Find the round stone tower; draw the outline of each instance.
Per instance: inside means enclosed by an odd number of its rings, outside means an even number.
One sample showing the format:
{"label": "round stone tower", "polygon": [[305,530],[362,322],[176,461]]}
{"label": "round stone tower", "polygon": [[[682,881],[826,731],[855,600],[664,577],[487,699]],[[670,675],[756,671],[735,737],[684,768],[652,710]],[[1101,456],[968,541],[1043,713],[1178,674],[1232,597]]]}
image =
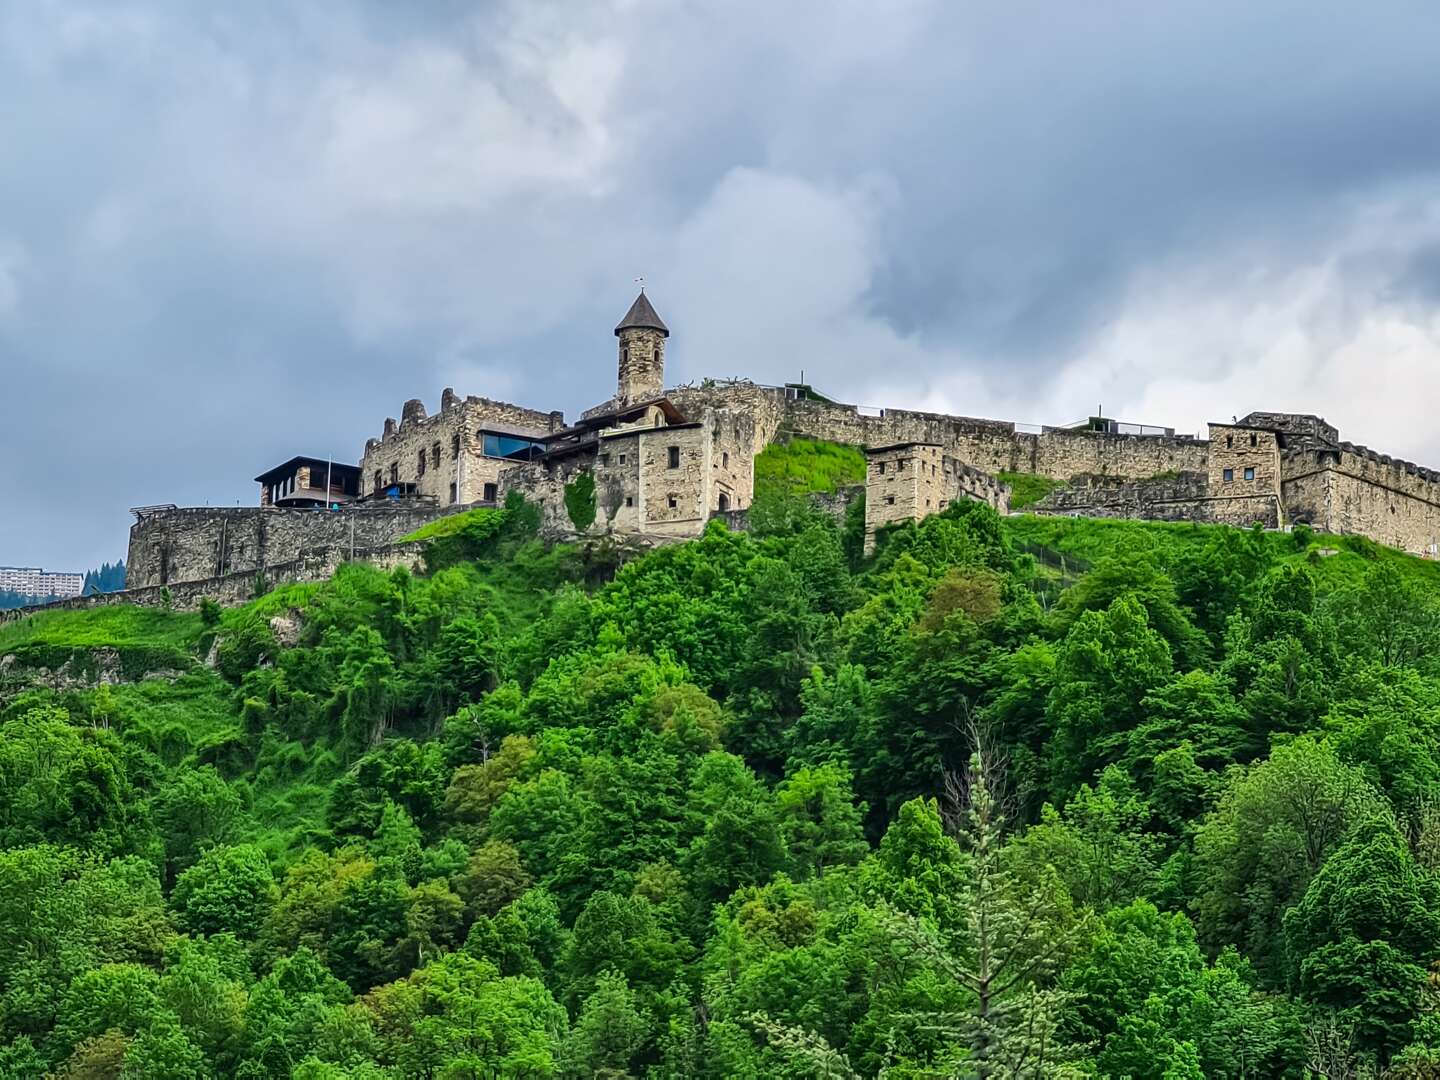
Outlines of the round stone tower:
{"label": "round stone tower", "polygon": [[615,331],[619,347],[617,404],[621,407],[661,397],[664,389],[663,357],[668,330],[642,289]]}

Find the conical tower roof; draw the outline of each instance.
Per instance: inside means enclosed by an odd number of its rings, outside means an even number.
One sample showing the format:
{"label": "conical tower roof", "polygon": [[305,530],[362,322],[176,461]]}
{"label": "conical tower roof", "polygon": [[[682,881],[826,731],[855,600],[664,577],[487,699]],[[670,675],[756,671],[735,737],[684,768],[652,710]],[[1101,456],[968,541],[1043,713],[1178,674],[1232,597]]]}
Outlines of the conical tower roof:
{"label": "conical tower roof", "polygon": [[655,310],[642,289],[615,331],[617,336],[625,329],[653,329],[668,337],[668,329]]}

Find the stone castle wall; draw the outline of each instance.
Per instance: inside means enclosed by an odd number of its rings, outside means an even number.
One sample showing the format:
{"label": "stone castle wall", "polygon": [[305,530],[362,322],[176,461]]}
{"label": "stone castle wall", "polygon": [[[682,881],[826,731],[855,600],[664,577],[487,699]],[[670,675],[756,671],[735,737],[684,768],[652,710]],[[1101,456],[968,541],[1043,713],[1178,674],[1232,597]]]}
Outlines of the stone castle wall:
{"label": "stone castle wall", "polygon": [[405,404],[399,425],[387,419],[382,437],[368,440],[361,460],[361,491],[369,496],[391,483],[415,484],[417,493],[439,505],[485,501],[487,491],[498,492],[501,477],[518,463],[483,455],[482,429],[534,439],[564,428],[563,412],[543,412],[504,402],[473,396],[461,399],[447,388],[442,396],[441,410],[428,416],[423,403],[415,399]]}
{"label": "stone castle wall", "polygon": [[934,444],[981,471],[1031,473],[1063,480],[1083,473],[1141,479],[1160,473],[1206,470],[1208,442],[1185,436],[1130,435],[1050,428],[1038,433],[1019,431],[1009,422],[898,409],[863,411],[855,406],[791,396],[784,390],[741,381],[674,388],[667,393],[683,411],[727,407],[745,411],[755,418],[755,454],[783,433],[866,447],[913,443]]}
{"label": "stone castle wall", "polygon": [[1071,478],[1067,485],[1052,492],[1033,507],[1033,512],[1054,515],[1198,522],[1248,527],[1258,523],[1267,528],[1277,528],[1282,524],[1280,503],[1277,495],[1265,493],[1214,494],[1206,472],[1187,471],[1136,481],[1120,480],[1113,477],[1086,475]]}
{"label": "stone castle wall", "polygon": [[[33,607],[0,612],[0,623],[24,617],[39,611],[78,609],[123,604],[154,607],[166,606],[179,611],[196,611],[204,598],[226,606],[246,603],[261,593],[262,577],[255,571],[241,571],[201,579],[131,588],[118,592],[71,598]],[[386,545],[357,552],[354,561],[347,546],[312,550],[300,558],[268,566],[263,576],[263,589],[290,583],[322,582],[329,579],[344,562],[359,561],[385,571],[400,566],[419,572],[423,567],[423,544],[408,543]]]}
{"label": "stone castle wall", "polygon": [[1292,520],[1302,521],[1326,532],[1364,535],[1382,543],[1417,554],[1440,554],[1440,486],[1433,471],[1345,442],[1336,450],[1299,450],[1285,455],[1283,462],[1285,502]]}
{"label": "stone castle wall", "polygon": [[392,506],[383,504],[332,510],[291,509],[270,507],[214,508],[180,508],[147,512],[131,527],[127,559],[127,590],[222,577],[232,574],[252,575],[301,558],[307,552],[320,549],[364,550],[383,547],[452,510],[427,506]]}
{"label": "stone castle wall", "polygon": [[948,454],[940,446],[921,444],[902,444],[867,451],[866,504],[866,551],[872,550],[878,530],[886,526],[922,518],[942,510],[957,500],[968,499],[984,502],[1002,513],[1008,513],[1010,492],[1008,485]]}

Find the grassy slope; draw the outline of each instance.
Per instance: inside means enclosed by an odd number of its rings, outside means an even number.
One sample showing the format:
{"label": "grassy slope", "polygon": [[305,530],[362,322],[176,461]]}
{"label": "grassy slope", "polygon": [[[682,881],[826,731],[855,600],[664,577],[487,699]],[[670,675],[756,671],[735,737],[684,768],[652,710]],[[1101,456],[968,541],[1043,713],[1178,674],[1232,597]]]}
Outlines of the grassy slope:
{"label": "grassy slope", "polygon": [[833,492],[840,487],[864,483],[866,471],[864,454],[858,447],[830,442],[795,437],[787,441],[770,444],[755,460],[755,496],[758,500],[768,495],[805,494],[812,492]]}
{"label": "grassy slope", "polygon": [[1035,504],[1059,487],[1065,486],[1062,481],[1028,473],[1002,472],[996,474],[998,479],[1012,487],[1010,506],[1012,510],[1020,510]]}
{"label": "grassy slope", "polygon": [[[1013,540],[1091,562],[1109,556],[1130,557],[1151,553],[1163,563],[1206,543],[1215,530],[1230,528],[1220,525],[1019,515],[1005,519],[1005,528]],[[1418,558],[1361,538],[1314,534],[1307,548],[1302,551],[1291,534],[1267,532],[1261,536],[1280,562],[1307,562],[1323,587],[1332,588],[1356,579],[1375,560],[1391,561],[1419,585],[1440,590],[1440,562]],[[1320,556],[1320,551],[1335,551],[1334,555]]]}
{"label": "grassy slope", "polygon": [[126,605],[107,605],[93,608],[39,612],[29,617],[0,625],[0,656],[30,644],[80,648],[117,647],[170,647],[182,649],[193,647],[200,637],[201,625],[199,614],[183,614],[155,608]]}

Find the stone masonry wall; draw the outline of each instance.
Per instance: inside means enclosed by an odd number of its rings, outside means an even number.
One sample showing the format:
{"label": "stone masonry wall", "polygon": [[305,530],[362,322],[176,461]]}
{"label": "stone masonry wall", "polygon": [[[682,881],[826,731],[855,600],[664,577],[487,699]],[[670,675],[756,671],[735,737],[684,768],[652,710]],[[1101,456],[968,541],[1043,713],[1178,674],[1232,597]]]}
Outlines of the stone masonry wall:
{"label": "stone masonry wall", "polygon": [[370,549],[388,544],[452,510],[426,506],[383,506],[351,507],[335,511],[268,507],[212,508],[185,508],[148,512],[131,527],[127,559],[127,588],[132,589],[213,578],[235,573],[254,575],[259,570],[295,560],[305,552],[319,548]]}
{"label": "stone masonry wall", "polygon": [[[21,618],[39,611],[88,608],[124,604],[155,607],[167,605],[178,611],[198,610],[202,599],[210,599],[222,605],[244,604],[257,596],[257,574],[251,570],[196,580],[175,582],[166,586],[154,585],[83,597],[77,597],[29,608],[0,612],[0,623]],[[303,557],[270,566],[263,577],[266,588],[288,583],[325,581],[332,577],[341,564],[351,560],[348,548],[332,547],[309,552]],[[386,570],[401,566],[417,572],[423,569],[423,544],[392,544],[357,552],[354,560]]]}
{"label": "stone masonry wall", "polygon": [[1324,455],[1325,460],[1306,472],[1293,457],[1287,457],[1287,479],[1283,482],[1286,504],[1294,520],[1308,522],[1324,532],[1365,535],[1379,542],[1417,554],[1440,555],[1440,497],[1428,470],[1356,447]]}
{"label": "stone masonry wall", "polygon": [[482,429],[535,438],[563,428],[563,412],[542,412],[507,403],[473,396],[461,400],[447,387],[440,412],[429,416],[418,399],[406,403],[399,426],[387,419],[383,437],[367,441],[361,461],[361,491],[368,495],[377,492],[377,474],[382,489],[393,481],[417,484],[417,492],[441,505],[483,501],[487,484],[499,487],[501,477],[518,463],[484,456],[480,433]]}
{"label": "stone masonry wall", "polygon": [[1212,495],[1208,475],[1203,472],[1189,471],[1140,481],[1122,481],[1112,477],[1084,476],[1073,478],[1066,487],[1053,491],[1031,509],[1033,513],[1051,515],[1203,522],[1248,527],[1257,523],[1270,529],[1281,525],[1278,497],[1267,494]]}
{"label": "stone masonry wall", "polygon": [[1188,437],[1113,434],[1048,428],[1042,433],[1020,432],[1009,422],[898,409],[879,410],[876,414],[862,413],[856,406],[787,397],[784,390],[741,381],[672,388],[667,394],[688,417],[705,408],[733,407],[755,417],[755,453],[759,453],[781,432],[865,447],[918,443],[937,444],[961,460],[985,472],[1014,471],[1064,479],[1085,473],[1139,479],[1166,472],[1206,470],[1207,442]]}
{"label": "stone masonry wall", "polygon": [[866,551],[872,550],[879,528],[905,521],[917,520],[942,510],[959,499],[973,499],[987,503],[1002,513],[1008,513],[1010,489],[990,476],[947,454],[939,446],[920,444],[903,444],[867,452],[866,509]]}
{"label": "stone masonry wall", "polygon": [[663,392],[663,363],[665,335],[654,329],[632,328],[621,331],[618,337],[619,360],[616,404],[626,405],[659,397]]}
{"label": "stone masonry wall", "polygon": [[1209,493],[1216,496],[1241,496],[1264,495],[1278,499],[1281,494],[1281,458],[1278,436],[1273,431],[1226,425],[1211,424],[1210,429],[1208,472]]}

